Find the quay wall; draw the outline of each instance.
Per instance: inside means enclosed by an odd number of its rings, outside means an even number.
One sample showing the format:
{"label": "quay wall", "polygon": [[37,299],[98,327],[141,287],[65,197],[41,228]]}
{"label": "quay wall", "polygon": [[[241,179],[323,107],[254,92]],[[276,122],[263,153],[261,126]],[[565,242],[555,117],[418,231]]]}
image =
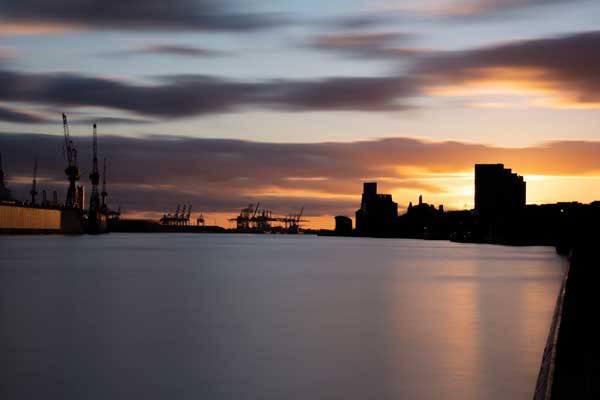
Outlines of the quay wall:
{"label": "quay wall", "polygon": [[59,232],[61,228],[61,210],[57,209],[50,209],[29,207],[25,207],[14,205],[0,205],[0,231],[10,233],[41,231],[46,232]]}
{"label": "quay wall", "polygon": [[78,209],[66,209],[34,207],[25,205],[8,203],[10,204],[0,204],[0,233],[54,233],[79,234],[84,232],[83,220],[83,212]]}
{"label": "quay wall", "polygon": [[598,249],[599,238],[592,237],[593,241],[575,245],[570,253],[570,266],[557,305],[555,316],[541,368],[534,400],[591,399],[600,399],[600,325],[599,321],[600,299],[599,285],[600,279],[600,253]]}
{"label": "quay wall", "polygon": [[552,392],[553,382],[556,365],[556,356],[559,332],[563,313],[563,306],[565,298],[566,286],[569,274],[569,270],[567,270],[560,289],[555,308],[550,329],[543,355],[542,361],[534,394],[533,400],[550,400]]}

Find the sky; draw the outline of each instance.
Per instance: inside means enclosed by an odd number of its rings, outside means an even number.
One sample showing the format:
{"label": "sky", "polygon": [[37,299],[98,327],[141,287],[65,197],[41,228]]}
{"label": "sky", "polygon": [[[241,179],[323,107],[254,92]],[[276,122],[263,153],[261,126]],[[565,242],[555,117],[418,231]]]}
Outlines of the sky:
{"label": "sky", "polygon": [[352,215],[359,204],[362,181],[377,180],[381,191],[392,194],[401,211],[422,194],[425,201],[451,209],[473,208],[473,163],[502,162],[527,180],[527,203],[600,200],[600,161],[597,137],[600,132],[600,2],[592,0],[490,0],[324,1],[180,0],[160,1],[0,0],[0,150],[9,187],[16,197],[27,197],[34,157],[39,156],[39,182],[49,190],[65,191],[61,111],[68,115],[84,178],[89,174],[91,123],[98,123],[100,157],[107,159],[111,207],[121,206],[126,216],[155,218],[188,202],[210,222],[225,225],[244,205],[257,202],[279,214],[295,213],[304,205],[309,227],[332,227],[334,215]]}

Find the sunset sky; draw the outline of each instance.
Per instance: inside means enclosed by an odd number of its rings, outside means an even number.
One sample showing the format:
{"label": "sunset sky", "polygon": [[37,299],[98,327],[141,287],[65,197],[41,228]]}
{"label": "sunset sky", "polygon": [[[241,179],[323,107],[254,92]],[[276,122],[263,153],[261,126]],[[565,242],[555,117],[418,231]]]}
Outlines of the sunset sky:
{"label": "sunset sky", "polygon": [[17,198],[26,199],[34,157],[39,156],[40,189],[59,190],[63,200],[67,182],[63,172],[61,111],[68,114],[79,155],[83,178],[89,175],[91,123],[99,123],[100,157],[108,158],[110,206],[121,206],[128,216],[156,217],[186,202],[207,216],[207,223],[225,225],[245,204],[259,202],[276,213],[287,214],[304,206],[309,227],[332,227],[334,214],[352,215],[359,205],[362,181],[377,180],[381,191],[392,194],[402,210],[422,193],[425,201],[454,209],[473,208],[473,163],[502,162],[527,179],[527,203],[600,200],[600,73],[600,1],[590,0],[423,0],[238,1],[180,0],[160,1],[0,0],[0,150],[9,186]]}

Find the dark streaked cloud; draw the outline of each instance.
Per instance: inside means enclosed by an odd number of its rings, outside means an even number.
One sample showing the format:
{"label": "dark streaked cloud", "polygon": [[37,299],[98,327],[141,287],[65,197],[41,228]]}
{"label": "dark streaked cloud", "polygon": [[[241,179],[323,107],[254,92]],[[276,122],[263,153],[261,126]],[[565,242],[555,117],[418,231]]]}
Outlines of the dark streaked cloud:
{"label": "dark streaked cloud", "polygon": [[231,81],[199,75],[186,75],[166,77],[157,85],[136,85],[114,80],[90,77],[74,74],[27,74],[0,70],[0,101],[20,101],[55,106],[95,106],[112,108],[149,116],[164,117],[183,117],[231,111],[243,107],[274,107],[293,111],[312,110],[381,110],[398,109],[405,107],[397,100],[413,95],[415,89],[411,82],[400,78],[365,78],[361,77],[345,78],[334,78],[306,81],[294,81],[282,80],[250,83]]}
{"label": "dark streaked cloud", "polygon": [[310,110],[335,110],[378,111],[401,110],[411,107],[404,100],[416,94],[417,88],[413,81],[400,77],[351,77],[347,78],[333,78],[311,81],[275,81],[266,85],[267,90],[262,93],[259,101],[277,108],[295,111]]}
{"label": "dark streaked cloud", "polygon": [[45,123],[49,122],[49,120],[40,115],[15,109],[0,106],[0,121],[12,123],[19,123],[34,124]]}
{"label": "dark streaked cloud", "polygon": [[[493,47],[433,55],[419,64],[415,71],[430,80],[438,83],[457,82],[480,79],[485,70],[505,68],[510,68],[533,72],[542,84],[549,88],[574,94],[577,102],[600,102],[600,76],[597,69],[600,64],[600,31],[595,31],[553,38],[548,38],[507,43]],[[503,77],[499,72],[498,77]]]}
{"label": "dark streaked cloud", "polygon": [[182,117],[217,112],[225,112],[250,101],[250,96],[257,92],[257,85],[231,82],[205,76],[183,77],[172,77],[169,82],[158,85],[149,86],[135,85],[120,81],[65,73],[61,74],[30,74],[5,71],[0,71],[0,100],[7,100],[27,102],[56,106],[95,106],[112,108],[146,115],[166,117]]}
{"label": "dark streaked cloud", "polygon": [[[410,109],[413,97],[428,94],[428,88],[437,85],[457,85],[474,80],[481,80],[491,73],[491,78],[516,79],[502,75],[505,69],[535,73],[535,81],[520,84],[542,87],[564,95],[570,102],[578,104],[595,104],[600,102],[600,79],[596,69],[600,62],[600,31],[558,37],[508,43],[492,47],[452,52],[432,52],[417,57],[411,70],[397,76],[327,78],[306,80],[273,80],[253,82],[237,81],[202,75],[178,75],[163,77],[153,84],[141,84],[69,73],[20,73],[0,69],[0,101],[29,103],[54,107],[103,107],[155,118],[178,118],[228,112],[249,108],[264,108],[291,111],[320,111],[324,110],[355,111],[385,111]],[[349,39],[348,43],[386,42],[390,37],[366,35]],[[345,42],[341,40],[330,40],[329,44]]]}
{"label": "dark streaked cloud", "polygon": [[46,0],[0,0],[0,13],[4,21],[22,23],[58,24],[89,29],[111,29],[128,30],[132,29],[151,30],[187,30],[210,31],[246,31],[266,28],[281,23],[277,17],[237,11],[243,3],[228,1],[206,0],[125,0],[114,1]]}
{"label": "dark streaked cloud", "polygon": [[223,51],[205,48],[191,46],[171,44],[156,44],[137,48],[101,53],[100,56],[110,56],[119,57],[139,55],[163,55],[189,57],[216,57],[228,54],[227,52]]}
{"label": "dark streaked cloud", "polygon": [[134,125],[149,124],[154,122],[153,120],[145,119],[140,119],[117,117],[100,117],[98,118],[89,118],[81,119],[77,118],[73,119],[69,119],[69,124],[80,125],[91,125],[95,124],[102,125],[117,125],[121,124],[126,125]]}

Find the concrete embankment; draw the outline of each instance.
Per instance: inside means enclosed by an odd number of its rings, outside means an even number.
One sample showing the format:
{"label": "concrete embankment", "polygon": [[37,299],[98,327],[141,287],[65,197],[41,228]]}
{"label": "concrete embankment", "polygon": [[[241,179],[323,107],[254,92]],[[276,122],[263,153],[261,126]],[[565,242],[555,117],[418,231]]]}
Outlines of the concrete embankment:
{"label": "concrete embankment", "polygon": [[0,204],[0,233],[83,233],[83,215],[81,210],[73,209],[47,208],[41,207],[25,206],[18,204]]}
{"label": "concrete embankment", "polygon": [[588,242],[574,248],[571,257],[570,267],[558,299],[554,317],[536,387],[534,400],[581,399],[600,399],[600,293],[599,289],[600,277],[600,259],[597,244]]}

